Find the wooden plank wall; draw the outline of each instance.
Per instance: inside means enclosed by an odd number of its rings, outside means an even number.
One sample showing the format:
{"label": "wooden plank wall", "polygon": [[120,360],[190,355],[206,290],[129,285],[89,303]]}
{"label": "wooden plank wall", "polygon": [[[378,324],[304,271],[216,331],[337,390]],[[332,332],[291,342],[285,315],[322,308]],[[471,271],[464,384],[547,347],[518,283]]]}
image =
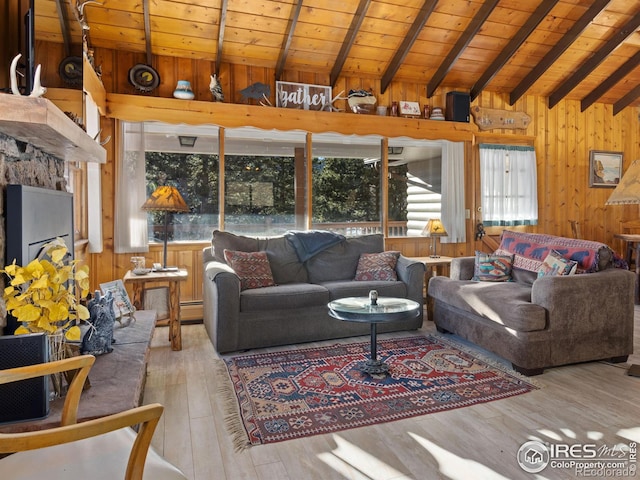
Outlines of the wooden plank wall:
{"label": "wooden plank wall", "polygon": [[[484,92],[471,104],[484,107],[523,111],[531,116],[532,122],[526,130],[496,130],[487,135],[478,133],[476,141],[467,145],[465,188],[466,205],[470,212],[467,231],[469,241],[465,244],[442,244],[438,251],[444,255],[457,256],[471,254],[482,245],[473,241],[474,226],[481,218],[478,210],[478,143],[484,139],[509,143],[533,143],[538,159],[539,225],[528,230],[564,236],[571,235],[569,220],[579,220],[584,238],[608,243],[621,252],[622,246],[612,238],[618,232],[620,221],[638,218],[638,206],[604,206],[612,188],[588,188],[589,150],[623,151],[624,155],[624,171],[634,159],[640,158],[640,108],[630,106],[614,117],[611,105],[595,104],[581,113],[579,101],[565,100],[549,111],[546,98],[524,95],[512,108],[508,104],[508,95]],[[97,283],[122,277],[129,266],[129,255],[113,255],[114,167],[116,140],[107,144],[108,163],[102,167],[104,253],[91,257],[92,282]],[[190,79],[197,100],[210,101],[209,75],[213,70],[213,62],[155,56],[153,66],[160,72],[161,86],[150,95],[170,98],[178,79]],[[143,54],[122,53],[114,50],[96,50],[96,64],[102,66],[102,79],[107,91],[142,96],[128,83],[128,71],[131,66],[146,61]],[[228,102],[241,102],[239,91],[256,81],[273,85],[274,69],[224,64],[219,75]],[[182,292],[183,301],[198,301],[201,297],[200,252],[203,244],[170,245],[168,262],[189,268],[192,279]],[[394,82],[384,94],[378,96],[379,104],[388,104],[392,101],[409,100],[424,103],[425,85]],[[391,239],[387,240],[387,248],[400,250],[408,256],[429,255],[429,242],[422,238]],[[376,94],[379,90],[379,80],[366,78],[339,78],[334,93],[355,88],[371,89]],[[326,85],[330,80],[323,75],[286,71],[282,80]],[[444,106],[446,92],[456,88],[442,88],[429,102],[432,106]],[[110,134],[115,140],[115,121],[103,118],[103,138]],[[161,254],[159,248],[153,248],[148,255],[150,260],[159,261]],[[46,81],[53,72],[47,68]],[[344,108],[344,102],[336,102],[336,106]],[[275,104],[272,87],[271,101]]]}

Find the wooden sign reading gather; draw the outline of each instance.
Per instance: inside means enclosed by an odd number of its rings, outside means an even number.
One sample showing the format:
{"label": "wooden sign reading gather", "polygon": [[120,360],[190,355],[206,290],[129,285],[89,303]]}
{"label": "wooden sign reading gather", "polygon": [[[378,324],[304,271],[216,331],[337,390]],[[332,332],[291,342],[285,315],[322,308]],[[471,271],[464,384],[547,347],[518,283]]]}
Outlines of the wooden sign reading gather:
{"label": "wooden sign reading gather", "polygon": [[331,99],[331,92],[332,90],[330,86],[324,86],[290,82],[284,82],[276,81],[276,106],[284,108],[318,111],[330,109]]}

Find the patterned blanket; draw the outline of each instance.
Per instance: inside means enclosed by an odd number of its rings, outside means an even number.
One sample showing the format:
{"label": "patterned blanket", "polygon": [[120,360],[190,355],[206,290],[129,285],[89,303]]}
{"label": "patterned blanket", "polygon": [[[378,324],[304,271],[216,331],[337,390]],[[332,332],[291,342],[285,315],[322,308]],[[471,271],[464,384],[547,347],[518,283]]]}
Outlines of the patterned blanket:
{"label": "patterned blanket", "polygon": [[549,235],[518,232],[505,230],[502,235],[498,252],[507,252],[515,255],[513,267],[530,271],[537,272],[551,250],[555,250],[564,257],[578,262],[578,273],[590,273],[599,270],[600,255],[605,255],[612,260],[615,266],[619,266],[620,258],[605,244],[597,242]]}

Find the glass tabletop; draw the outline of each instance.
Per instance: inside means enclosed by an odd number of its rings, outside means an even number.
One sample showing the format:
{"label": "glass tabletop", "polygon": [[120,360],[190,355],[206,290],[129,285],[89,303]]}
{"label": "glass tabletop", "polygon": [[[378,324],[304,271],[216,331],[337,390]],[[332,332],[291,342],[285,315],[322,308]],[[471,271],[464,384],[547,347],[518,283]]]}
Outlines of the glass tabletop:
{"label": "glass tabletop", "polygon": [[328,306],[331,315],[338,319],[355,321],[372,322],[394,321],[411,318],[418,315],[421,307],[419,303],[409,299],[390,297],[379,297],[377,300],[377,305],[372,305],[369,297],[347,297],[330,302]]}

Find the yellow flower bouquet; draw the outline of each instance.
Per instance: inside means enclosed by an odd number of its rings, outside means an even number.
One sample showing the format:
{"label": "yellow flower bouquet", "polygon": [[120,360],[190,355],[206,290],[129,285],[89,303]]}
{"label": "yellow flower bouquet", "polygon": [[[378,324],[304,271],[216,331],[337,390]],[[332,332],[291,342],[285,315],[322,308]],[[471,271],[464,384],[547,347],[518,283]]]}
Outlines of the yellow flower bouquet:
{"label": "yellow flower bouquet", "polygon": [[[14,334],[41,332],[48,334],[63,332],[67,340],[79,340],[82,332],[76,323],[89,319],[90,315],[88,310],[80,301],[86,298],[89,292],[89,266],[78,266],[78,260],[67,261],[68,250],[63,240],[58,238],[43,246],[41,254],[27,265],[23,267],[16,265],[16,260],[0,271],[9,277],[9,284],[5,287],[3,296],[7,310],[22,324]],[[80,293],[76,293],[77,286]]]}

